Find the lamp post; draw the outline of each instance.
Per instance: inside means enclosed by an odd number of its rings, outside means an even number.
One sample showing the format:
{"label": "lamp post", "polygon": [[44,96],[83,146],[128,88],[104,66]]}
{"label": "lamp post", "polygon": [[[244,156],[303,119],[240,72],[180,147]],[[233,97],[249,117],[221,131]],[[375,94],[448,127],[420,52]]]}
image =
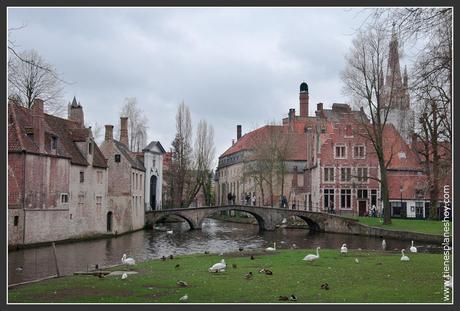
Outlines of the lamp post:
{"label": "lamp post", "polygon": [[402,199],[403,187],[404,186],[400,185],[400,216],[402,219],[401,211],[402,213],[402,206],[403,208]]}

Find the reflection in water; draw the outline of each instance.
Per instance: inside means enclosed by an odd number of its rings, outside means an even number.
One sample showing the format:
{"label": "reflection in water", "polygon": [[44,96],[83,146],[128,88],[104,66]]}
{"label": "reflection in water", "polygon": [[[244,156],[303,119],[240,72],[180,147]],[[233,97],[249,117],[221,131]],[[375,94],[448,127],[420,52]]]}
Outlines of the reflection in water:
{"label": "reflection in water", "polygon": [[[189,231],[188,223],[168,223],[163,226],[163,230],[173,230],[175,234],[169,235],[165,231],[153,230],[139,231],[114,238],[72,243],[56,245],[56,250],[61,274],[68,275],[76,271],[94,269],[95,265],[103,266],[121,263],[121,258],[124,253],[138,261],[143,261],[164,256],[183,254],[210,252],[214,253],[238,251],[239,246],[249,250],[262,249],[277,243],[277,249],[290,249],[294,243],[299,248],[313,248],[317,246],[324,248],[339,248],[345,242],[349,249],[381,249],[381,239],[371,237],[350,235],[319,233],[309,234],[308,230],[300,229],[281,229],[259,232],[258,225],[224,222],[212,219],[205,219],[202,230]],[[39,247],[8,252],[8,283],[12,284],[56,274],[54,259],[51,247]],[[407,241],[387,240],[387,250],[406,248],[410,246]],[[416,242],[420,251],[434,250],[428,245],[422,245]],[[17,267],[22,267],[21,272]]]}

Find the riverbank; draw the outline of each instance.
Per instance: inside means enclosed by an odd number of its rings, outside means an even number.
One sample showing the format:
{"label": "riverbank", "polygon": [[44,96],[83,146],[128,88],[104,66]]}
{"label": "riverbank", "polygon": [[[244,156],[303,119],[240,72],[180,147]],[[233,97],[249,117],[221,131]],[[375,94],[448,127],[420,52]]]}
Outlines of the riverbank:
{"label": "riverbank", "polygon": [[[300,303],[364,303],[371,302],[394,303],[443,303],[442,278],[443,254],[407,254],[412,259],[408,262],[400,262],[400,252],[380,252],[349,250],[348,256],[341,256],[338,250],[320,250],[320,259],[312,263],[301,260],[305,256],[314,250],[296,250],[279,250],[274,253],[253,253],[246,251],[223,255],[227,263],[227,271],[220,273],[209,273],[208,268],[213,264],[220,261],[222,257],[215,254],[187,255],[164,261],[154,260],[138,263],[130,269],[139,272],[123,280],[119,277],[69,276],[16,287],[8,290],[8,302],[58,303],[62,302],[79,303],[178,303],[180,297],[187,294],[189,298],[187,302],[198,303],[279,303],[278,297],[294,294]],[[270,269],[274,275],[267,275],[257,272],[263,268]],[[187,282],[189,287],[180,287],[175,283],[180,280]],[[108,270],[126,270],[128,267],[113,267]],[[249,280],[244,277],[249,272],[253,272],[253,277]],[[323,283],[328,283],[329,291],[321,288]],[[255,257],[254,261],[249,258],[251,253]],[[360,263],[354,262],[357,257]]]}
{"label": "riverbank", "polygon": [[[233,216],[221,215],[213,215],[208,218],[210,218],[223,221],[237,223],[241,223],[254,225],[258,225],[258,224],[257,220],[253,217],[252,216],[248,217],[239,216],[237,215]],[[309,227],[305,223],[305,221],[301,220],[296,220],[288,219],[286,224],[283,224],[276,227],[278,227],[288,229],[308,229]]]}

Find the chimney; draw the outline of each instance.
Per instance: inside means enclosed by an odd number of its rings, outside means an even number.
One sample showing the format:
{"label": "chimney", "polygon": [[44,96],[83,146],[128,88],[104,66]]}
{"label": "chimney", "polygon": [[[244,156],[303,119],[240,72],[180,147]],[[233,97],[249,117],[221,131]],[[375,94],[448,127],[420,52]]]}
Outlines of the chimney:
{"label": "chimney", "polygon": [[317,106],[317,111],[322,111],[323,109],[323,103],[318,103]]}
{"label": "chimney", "polygon": [[242,134],[242,127],[241,125],[237,125],[237,140],[239,140],[241,138]]}
{"label": "chimney", "polygon": [[32,109],[33,123],[33,134],[34,140],[37,145],[39,148],[39,153],[43,153],[45,149],[45,145],[44,140],[45,140],[44,129],[44,107],[43,100],[39,99],[35,99],[34,102]]}
{"label": "chimney", "polygon": [[105,141],[108,141],[113,140],[113,125],[105,125]]}
{"label": "chimney", "polygon": [[68,119],[76,122],[78,127],[83,129],[84,125],[84,118],[83,109],[79,102],[78,104],[75,97],[74,97],[72,102],[70,105],[69,103]]}
{"label": "chimney", "polygon": [[299,100],[300,106],[300,116],[303,117],[307,117],[308,115],[309,96],[308,87],[307,83],[303,82],[300,86]]}
{"label": "chimney", "polygon": [[128,147],[129,147],[128,142],[129,144],[128,135],[128,117],[120,117],[120,142],[124,144]]}
{"label": "chimney", "polygon": [[291,108],[290,110],[289,108],[289,115],[288,113],[289,120],[290,122],[294,120],[295,120],[295,109]]}

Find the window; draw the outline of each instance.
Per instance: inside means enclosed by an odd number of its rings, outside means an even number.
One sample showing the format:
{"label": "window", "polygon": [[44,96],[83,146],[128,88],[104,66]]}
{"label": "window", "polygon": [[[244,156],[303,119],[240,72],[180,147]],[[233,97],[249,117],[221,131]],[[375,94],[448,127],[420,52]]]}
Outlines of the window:
{"label": "window", "polygon": [[96,196],[96,208],[101,208],[102,206],[102,196]]}
{"label": "window", "polygon": [[92,154],[93,144],[91,140],[88,145],[88,153],[91,154]]}
{"label": "window", "polygon": [[360,159],[364,159],[365,157],[365,149],[364,145],[357,145],[359,146],[354,146],[354,158]]}
{"label": "window", "polygon": [[154,158],[152,161],[152,167],[155,167],[156,165],[156,161]]}
{"label": "window", "polygon": [[61,194],[61,203],[68,203],[68,194]]}
{"label": "window", "polygon": [[341,205],[341,209],[350,209],[351,207],[351,189],[341,189],[341,201],[340,199]]}
{"label": "window", "polygon": [[367,182],[368,180],[368,170],[367,168],[359,167],[357,169],[357,178],[358,182]]}
{"label": "window", "polygon": [[82,170],[80,173],[80,183],[83,183],[84,181],[84,173]]}
{"label": "window", "polygon": [[324,168],[324,182],[334,182],[334,168]]}
{"label": "window", "polygon": [[78,202],[79,206],[82,206],[84,204],[85,196],[83,193],[80,193],[78,196]]}
{"label": "window", "polygon": [[324,189],[324,208],[328,210],[334,208],[334,189]]}
{"label": "window", "polygon": [[14,216],[14,226],[18,226],[19,216]]}
{"label": "window", "polygon": [[341,168],[341,181],[344,182],[350,182],[351,180],[351,168]]}
{"label": "window", "polygon": [[115,154],[115,162],[121,162],[121,158],[120,154]]}
{"label": "window", "polygon": [[335,147],[335,158],[341,159],[345,159],[346,157],[346,146],[342,145],[340,145]]}
{"label": "window", "polygon": [[367,199],[368,197],[368,190],[366,189],[358,189],[357,191],[357,195],[358,199]]}
{"label": "window", "polygon": [[371,190],[371,206],[373,205],[377,206],[377,190]]}
{"label": "window", "polygon": [[52,150],[56,150],[57,148],[57,144],[58,138],[56,136],[52,136],[51,143],[51,148]]}
{"label": "window", "polygon": [[103,172],[101,171],[97,171],[96,175],[97,177],[97,182],[98,184],[102,184],[103,176]]}

